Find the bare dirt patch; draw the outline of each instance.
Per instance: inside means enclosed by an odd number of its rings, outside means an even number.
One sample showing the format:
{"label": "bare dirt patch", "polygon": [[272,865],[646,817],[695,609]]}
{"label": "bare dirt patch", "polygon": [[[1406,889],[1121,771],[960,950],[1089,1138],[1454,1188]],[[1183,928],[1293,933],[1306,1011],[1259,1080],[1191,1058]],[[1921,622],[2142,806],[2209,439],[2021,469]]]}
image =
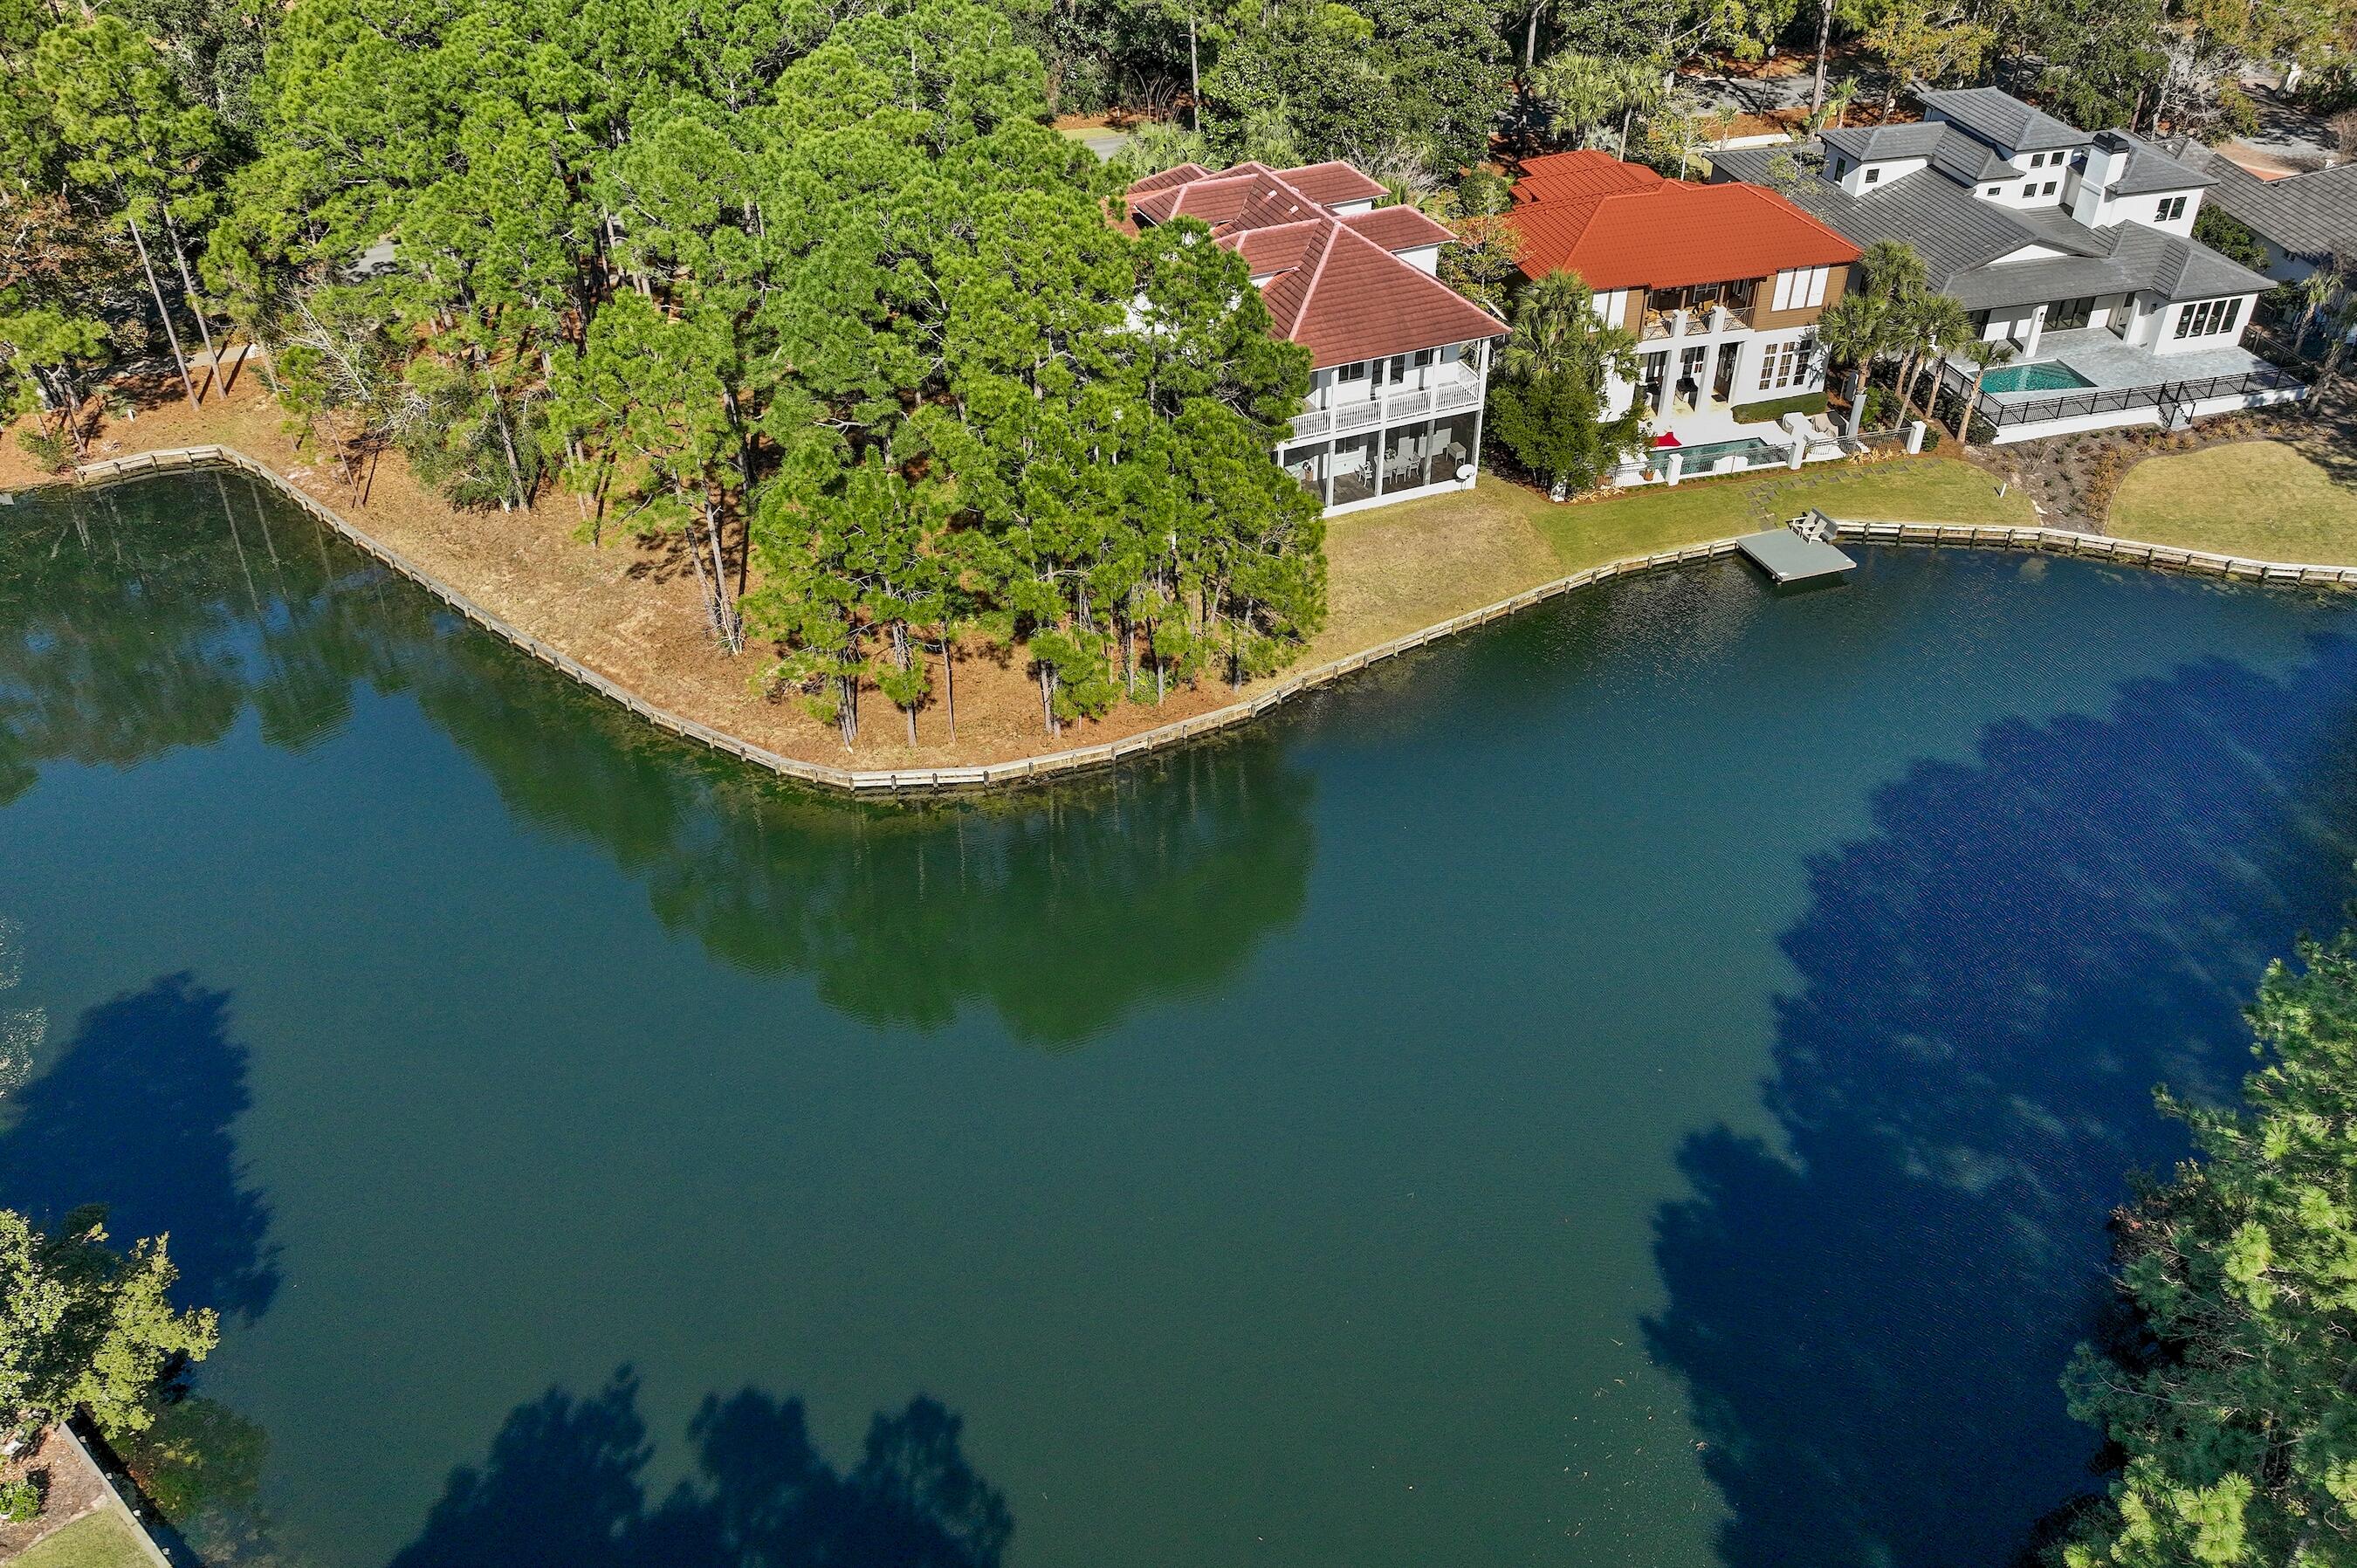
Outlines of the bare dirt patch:
{"label": "bare dirt patch", "polygon": [[16,1523],[0,1523],[0,1561],[9,1560],[62,1527],[102,1506],[107,1500],[105,1487],[98,1472],[87,1463],[59,1430],[51,1427],[34,1446],[0,1462],[0,1482],[13,1482],[30,1477],[43,1488],[43,1508],[34,1519]]}
{"label": "bare dirt patch", "polygon": [[[1226,704],[1238,694],[1219,680],[1172,690],[1162,703],[1121,703],[1103,719],[1066,725],[1060,738],[1046,735],[1037,688],[1018,654],[978,646],[960,649],[954,673],[958,738],[951,742],[938,656],[933,659],[935,696],[918,714],[918,745],[908,745],[903,715],[877,693],[865,694],[857,746],[844,747],[833,727],[811,717],[797,698],[754,689],[778,650],[756,646],[733,660],[720,650],[706,628],[691,565],[673,543],[607,535],[601,546],[584,540],[575,499],[561,493],[544,494],[530,512],[457,510],[414,481],[398,455],[385,454],[353,489],[333,466],[298,447],[251,366],[221,395],[192,411],[172,388],[149,387],[134,417],[100,416],[91,441],[91,459],[219,442],[251,454],[490,613],[556,647],[659,706],[795,758],[843,768],[917,768],[988,763],[1114,740]],[[0,489],[45,479],[12,437],[0,451]]]}

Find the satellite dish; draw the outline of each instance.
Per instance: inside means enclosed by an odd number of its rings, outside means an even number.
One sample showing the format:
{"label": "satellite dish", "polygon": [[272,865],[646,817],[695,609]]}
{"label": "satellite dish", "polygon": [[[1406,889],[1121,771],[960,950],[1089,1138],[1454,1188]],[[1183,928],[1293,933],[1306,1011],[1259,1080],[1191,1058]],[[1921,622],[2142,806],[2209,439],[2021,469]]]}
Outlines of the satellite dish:
{"label": "satellite dish", "polygon": [[1456,469],[1455,477],[1459,481],[1471,480],[1475,476],[1476,470],[1471,463],[1460,463]]}

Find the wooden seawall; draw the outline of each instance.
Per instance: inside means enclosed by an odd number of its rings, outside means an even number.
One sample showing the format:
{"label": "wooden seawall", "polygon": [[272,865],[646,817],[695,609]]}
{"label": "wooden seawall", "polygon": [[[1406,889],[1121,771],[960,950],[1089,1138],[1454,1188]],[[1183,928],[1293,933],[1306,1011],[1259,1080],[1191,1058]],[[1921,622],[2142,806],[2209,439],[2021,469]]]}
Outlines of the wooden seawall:
{"label": "wooden seawall", "polygon": [[[806,785],[860,797],[927,796],[1016,786],[1098,769],[1189,743],[1258,718],[1289,700],[1372,665],[1491,623],[1557,596],[1608,581],[1733,555],[1739,546],[1736,536],[1588,567],[1361,651],[1291,674],[1248,698],[1115,741],[1058,750],[1003,763],[916,769],[854,769],[791,758],[655,705],[571,656],[504,621],[361,529],[264,464],[231,446],[204,446],[126,456],[77,467],[72,480],[84,486],[168,473],[227,467],[267,484],[359,549],[422,586],[475,624],[662,729]],[[2104,558],[2144,566],[2271,584],[2357,585],[2357,567],[2276,564],[2040,527],[1997,527],[1830,520],[1836,538],[1879,543],[1975,545]]]}

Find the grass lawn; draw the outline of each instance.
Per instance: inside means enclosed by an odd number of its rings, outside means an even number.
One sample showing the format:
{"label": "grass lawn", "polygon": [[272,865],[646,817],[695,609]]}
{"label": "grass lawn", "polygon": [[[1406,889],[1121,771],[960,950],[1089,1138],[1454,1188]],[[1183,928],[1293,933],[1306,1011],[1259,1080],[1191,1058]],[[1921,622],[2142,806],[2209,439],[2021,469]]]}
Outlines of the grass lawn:
{"label": "grass lawn", "polygon": [[1824,464],[1802,471],[1643,489],[1600,500],[1558,505],[1522,486],[1484,475],[1476,489],[1345,516],[1329,524],[1329,612],[1328,628],[1312,645],[1308,663],[1330,659],[1419,628],[1584,567],[1767,528],[1816,505],[1835,517],[2001,525],[2038,521],[2026,496],[2001,496],[1986,472],[1960,460],[1927,457],[1859,465]]}
{"label": "grass lawn", "polygon": [[2357,490],[2337,481],[2321,466],[2287,446],[2268,440],[2222,446],[2186,455],[2147,458],[2130,470],[2115,492],[2109,515],[2111,532],[2126,538],[2287,563],[2330,564],[2357,564]]}
{"label": "grass lawn", "polygon": [[151,1561],[141,1548],[132,1526],[111,1506],[77,1520],[46,1537],[10,1562],[9,1568],[145,1568]]}

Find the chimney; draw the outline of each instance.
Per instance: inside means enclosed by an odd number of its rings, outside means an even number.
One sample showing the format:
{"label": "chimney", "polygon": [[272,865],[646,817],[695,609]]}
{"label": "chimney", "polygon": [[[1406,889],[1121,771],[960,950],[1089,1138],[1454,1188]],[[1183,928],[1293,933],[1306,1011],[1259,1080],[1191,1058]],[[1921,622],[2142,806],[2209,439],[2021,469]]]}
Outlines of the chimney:
{"label": "chimney", "polygon": [[2132,144],[2119,131],[2108,130],[2096,133],[2086,152],[2079,183],[2069,209],[2073,220],[2089,228],[2096,227],[2106,190],[2125,171],[2132,151]]}

